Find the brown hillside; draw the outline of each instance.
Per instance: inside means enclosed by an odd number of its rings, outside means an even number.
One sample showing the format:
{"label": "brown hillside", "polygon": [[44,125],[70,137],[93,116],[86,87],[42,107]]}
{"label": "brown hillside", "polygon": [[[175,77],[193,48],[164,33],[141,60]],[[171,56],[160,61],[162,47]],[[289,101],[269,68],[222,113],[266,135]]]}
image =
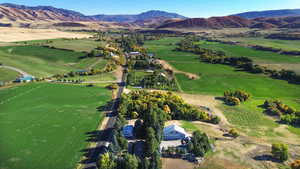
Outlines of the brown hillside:
{"label": "brown hillside", "polygon": [[71,15],[66,16],[61,14],[46,10],[39,10],[21,9],[13,8],[2,6],[0,6],[0,13],[1,19],[5,18],[11,21],[85,21],[86,19],[87,18],[82,18],[77,16]]}
{"label": "brown hillside", "polygon": [[204,18],[198,18],[188,19],[180,21],[173,22],[164,24],[158,27],[161,28],[172,28],[170,27],[177,28],[184,28],[188,27],[193,28],[212,28],[216,29],[221,28],[237,28],[248,27],[251,23],[251,21],[240,17],[234,16],[228,16],[224,17],[214,17],[206,19]]}

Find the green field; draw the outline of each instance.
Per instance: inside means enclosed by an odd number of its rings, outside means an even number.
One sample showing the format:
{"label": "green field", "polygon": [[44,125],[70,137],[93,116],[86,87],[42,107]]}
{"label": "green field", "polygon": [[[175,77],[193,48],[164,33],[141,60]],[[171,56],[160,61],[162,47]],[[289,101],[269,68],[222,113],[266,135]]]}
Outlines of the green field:
{"label": "green field", "polygon": [[267,64],[274,63],[281,63],[279,64],[286,63],[300,63],[300,57],[297,56],[285,55],[273,52],[256,50],[249,48],[236,45],[231,45],[214,42],[201,41],[197,43],[200,47],[210,49],[216,50],[223,51],[225,52],[227,56],[238,57],[247,57],[252,58],[255,62],[260,63],[269,63]]}
{"label": "green field", "polygon": [[34,46],[8,46],[6,47],[0,47],[0,62],[6,65],[13,66],[33,75],[37,77],[51,76],[51,75],[59,73],[65,73],[79,69],[83,69],[94,63],[98,58],[93,58],[81,59],[78,57],[85,56],[85,53],[68,51],[55,49],[51,49],[46,47]]}
{"label": "green field", "polygon": [[196,74],[200,74],[200,79],[194,80],[190,80],[184,75],[180,74],[176,74],[176,77],[182,90],[187,93],[194,94],[206,94],[221,97],[224,91],[231,89],[233,90],[240,89],[247,91],[252,95],[252,99],[248,102],[239,106],[233,107],[223,105],[221,108],[228,119],[231,123],[245,129],[254,129],[259,133],[249,133],[253,135],[260,135],[259,130],[260,128],[265,132],[261,134],[266,134],[277,125],[275,122],[262,113],[264,110],[258,107],[263,103],[265,99],[276,98],[293,107],[300,109],[300,86],[291,84],[285,81],[273,79],[264,75],[258,75],[236,70],[235,68],[225,65],[211,64],[200,62],[199,57],[195,54],[173,51],[176,46],[174,44],[179,40],[176,38],[167,38],[160,40],[147,42],[145,46],[158,57],[167,61],[174,67],[179,70]]}
{"label": "green field", "polygon": [[17,42],[17,44],[22,44],[37,45],[41,44],[61,49],[67,49],[76,51],[81,52],[89,52],[95,48],[99,46],[104,46],[105,44],[105,43],[101,41],[97,41],[89,39],[51,39],[49,40],[38,40],[21,42]]}
{"label": "green field", "polygon": [[223,38],[220,40],[226,40],[240,42],[244,44],[257,45],[268,47],[277,48],[275,49],[280,49],[288,51],[300,51],[300,40],[282,40],[272,39],[268,39],[261,37],[249,38],[251,37],[241,37],[237,38]]}
{"label": "green field", "polygon": [[7,69],[3,68],[0,67],[0,76],[1,74],[0,79],[0,83],[1,81],[3,82],[7,82],[15,80],[19,75],[19,73],[12,70]]}
{"label": "green field", "polygon": [[1,126],[0,131],[1,135],[0,144],[1,149],[0,154],[0,169],[35,169],[39,168],[52,169],[73,169],[83,153],[79,152],[87,146],[87,136],[85,133],[95,130],[104,116],[96,110],[97,107],[105,104],[111,97],[109,91],[103,88],[97,87],[90,87],[74,85],[47,84],[45,83],[35,83],[6,89],[0,90],[0,105],[1,113],[0,124]]}

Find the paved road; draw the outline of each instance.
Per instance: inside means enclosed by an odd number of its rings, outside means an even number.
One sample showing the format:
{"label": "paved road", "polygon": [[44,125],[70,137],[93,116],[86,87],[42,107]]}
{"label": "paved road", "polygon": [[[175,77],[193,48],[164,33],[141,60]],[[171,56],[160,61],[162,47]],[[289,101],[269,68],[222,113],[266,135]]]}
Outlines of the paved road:
{"label": "paved road", "polygon": [[1,66],[0,67],[0,68],[4,68],[9,69],[15,71],[19,73],[23,76],[25,77],[26,76],[33,76],[28,73],[20,69],[10,66],[1,65],[3,66]]}
{"label": "paved road", "polygon": [[85,81],[81,83],[86,84],[102,83],[119,83],[117,84],[122,83],[122,81]]}
{"label": "paved road", "polygon": [[108,120],[107,120],[105,125],[102,131],[106,131],[107,132],[102,132],[96,136],[101,138],[101,141],[98,141],[96,145],[97,146],[92,147],[88,153],[87,160],[83,165],[83,168],[86,169],[95,169],[96,167],[96,161],[101,153],[103,152],[103,148],[104,149],[110,144],[111,136],[111,129],[113,128],[116,121],[118,111],[117,110],[119,106],[119,104],[120,98],[124,90],[126,78],[126,73],[123,72],[125,72],[123,69],[122,75],[122,79],[120,83],[117,84],[119,84],[119,88],[117,94],[112,103],[111,110],[106,112]]}

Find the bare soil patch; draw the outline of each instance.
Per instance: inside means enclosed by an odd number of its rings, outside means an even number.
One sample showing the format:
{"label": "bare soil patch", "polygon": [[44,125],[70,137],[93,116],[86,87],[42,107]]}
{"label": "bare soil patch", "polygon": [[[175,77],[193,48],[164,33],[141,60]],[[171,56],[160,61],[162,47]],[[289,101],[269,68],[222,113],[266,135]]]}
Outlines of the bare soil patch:
{"label": "bare soil patch", "polygon": [[195,169],[193,168],[197,166],[193,163],[191,163],[187,161],[180,159],[164,158],[162,158],[162,168],[165,169]]}
{"label": "bare soil patch", "polygon": [[211,108],[209,109],[215,113],[215,114],[221,118],[221,124],[225,125],[229,125],[229,123],[228,121],[222,112],[217,107],[218,104],[221,104],[221,102],[217,100],[216,100],[214,96],[204,95],[196,95],[181,93],[176,93],[180,96],[189,104],[199,107],[202,106],[209,108]]}

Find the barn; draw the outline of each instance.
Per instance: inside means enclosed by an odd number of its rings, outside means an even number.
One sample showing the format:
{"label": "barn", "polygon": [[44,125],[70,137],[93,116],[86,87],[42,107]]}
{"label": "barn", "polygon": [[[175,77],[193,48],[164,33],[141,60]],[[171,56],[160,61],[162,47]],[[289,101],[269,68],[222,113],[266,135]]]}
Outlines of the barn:
{"label": "barn", "polygon": [[186,133],[184,129],[176,125],[172,125],[165,127],[163,130],[163,139],[166,140],[179,140],[183,139],[189,135]]}

